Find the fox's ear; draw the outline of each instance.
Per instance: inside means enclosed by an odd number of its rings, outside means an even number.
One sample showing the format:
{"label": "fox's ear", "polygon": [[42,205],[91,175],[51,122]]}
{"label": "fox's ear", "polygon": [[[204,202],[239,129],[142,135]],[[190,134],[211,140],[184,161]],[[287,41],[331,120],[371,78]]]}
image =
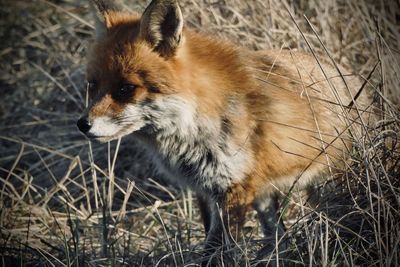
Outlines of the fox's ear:
{"label": "fox's ear", "polygon": [[140,36],[150,44],[157,53],[166,58],[174,56],[182,38],[183,20],[182,14],[179,6],[177,0],[153,0],[143,13],[140,23]]}
{"label": "fox's ear", "polygon": [[95,21],[95,25],[96,37],[100,37],[104,35],[107,31],[107,29],[111,27],[111,23],[110,16],[111,16],[113,12],[118,12],[122,11],[122,9],[121,5],[114,1],[110,0],[91,0],[90,3],[91,8],[94,15]]}

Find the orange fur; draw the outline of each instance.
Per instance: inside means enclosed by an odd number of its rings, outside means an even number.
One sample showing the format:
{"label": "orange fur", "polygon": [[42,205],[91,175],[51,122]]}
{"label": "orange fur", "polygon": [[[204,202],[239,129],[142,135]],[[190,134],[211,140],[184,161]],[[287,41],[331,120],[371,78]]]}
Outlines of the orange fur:
{"label": "orange fur", "polygon": [[[312,179],[336,172],[344,165],[352,144],[350,132],[355,136],[361,131],[358,115],[354,108],[348,107],[360,86],[358,78],[341,69],[341,73],[326,59],[320,57],[319,62],[312,56],[301,52],[285,50],[250,51],[227,42],[184,28],[179,46],[175,52],[161,57],[146,40],[141,37],[139,17],[121,12],[108,12],[106,16],[107,34],[97,39],[93,46],[89,56],[88,71],[88,80],[95,80],[99,86],[92,94],[93,99],[97,99],[89,110],[89,117],[102,116],[105,112],[118,113],[124,109],[124,103],[116,103],[110,95],[120,81],[135,84],[137,88],[128,103],[141,103],[146,100],[153,100],[172,95],[176,95],[196,104],[196,112],[210,121],[221,121],[225,123],[220,129],[229,134],[231,145],[245,151],[247,159],[244,169],[245,177],[231,184],[224,194],[226,218],[231,221],[232,231],[242,225],[245,212],[255,202],[278,191],[285,190],[295,183],[300,187],[307,185]],[[362,95],[356,102],[358,107],[365,108],[368,96]],[[202,195],[204,188],[193,188]]]}

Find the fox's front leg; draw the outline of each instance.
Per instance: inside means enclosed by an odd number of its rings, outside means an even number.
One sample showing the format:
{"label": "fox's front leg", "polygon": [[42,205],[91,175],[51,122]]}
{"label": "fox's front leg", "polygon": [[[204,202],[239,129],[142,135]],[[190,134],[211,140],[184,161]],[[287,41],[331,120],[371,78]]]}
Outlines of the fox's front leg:
{"label": "fox's front leg", "polygon": [[224,250],[231,245],[232,245],[241,238],[241,232],[245,219],[245,215],[250,203],[242,187],[240,186],[235,186],[222,193],[212,195],[214,196],[209,200],[210,220],[210,228],[207,235],[205,247],[206,253],[209,255],[220,249]]}
{"label": "fox's front leg", "polygon": [[211,222],[211,215],[212,211],[211,206],[210,199],[203,195],[199,194],[197,197],[198,201],[198,205],[201,216],[201,218],[203,221],[204,229],[207,236],[209,231],[210,230]]}

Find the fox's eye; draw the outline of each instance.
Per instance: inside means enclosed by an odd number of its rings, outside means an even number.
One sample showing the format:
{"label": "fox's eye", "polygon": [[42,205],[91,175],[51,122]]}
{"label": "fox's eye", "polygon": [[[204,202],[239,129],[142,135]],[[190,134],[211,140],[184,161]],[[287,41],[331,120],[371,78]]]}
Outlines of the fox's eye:
{"label": "fox's eye", "polygon": [[132,84],[121,84],[118,90],[113,91],[112,96],[114,99],[120,102],[124,102],[129,101],[133,93],[136,88],[136,86]]}
{"label": "fox's eye", "polygon": [[119,90],[119,95],[122,97],[126,96],[130,96],[133,91],[135,90],[136,86],[131,84],[124,84],[124,86],[123,84]]}

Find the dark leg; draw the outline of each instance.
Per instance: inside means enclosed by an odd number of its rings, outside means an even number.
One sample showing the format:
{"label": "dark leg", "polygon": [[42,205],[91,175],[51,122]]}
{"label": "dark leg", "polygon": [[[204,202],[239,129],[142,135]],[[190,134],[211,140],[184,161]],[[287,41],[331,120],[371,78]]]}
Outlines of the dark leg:
{"label": "dark leg", "polygon": [[266,198],[261,201],[257,201],[255,204],[255,208],[257,212],[261,225],[263,229],[264,237],[269,238],[267,237],[275,236],[276,232],[278,233],[278,236],[282,236],[285,232],[285,228],[281,219],[279,219],[280,215],[278,211],[279,205],[278,200],[276,196],[271,196],[273,197]]}
{"label": "dark leg", "polygon": [[202,195],[198,195],[198,204],[200,212],[205,230],[206,235],[207,235],[210,229],[211,221],[211,217],[212,209],[211,209],[209,201],[203,196]]}
{"label": "dark leg", "polygon": [[223,219],[221,216],[222,212],[220,207],[222,202],[217,201],[221,198],[216,198],[214,199],[210,199],[210,204],[208,207],[210,210],[208,221],[208,226],[205,222],[205,226],[207,233],[204,249],[204,255],[201,266],[220,266],[221,264],[220,259],[224,249],[223,248],[227,242],[226,243],[225,237],[227,237],[225,226]]}
{"label": "dark leg", "polygon": [[218,264],[214,261],[218,261],[223,258],[224,265],[231,266],[234,255],[229,255],[229,253],[225,253],[221,256],[218,252],[222,253],[228,250],[234,246],[235,242],[239,240],[241,236],[241,232],[244,222],[246,211],[248,206],[245,201],[246,199],[243,191],[239,190],[236,188],[231,188],[229,191],[222,195],[216,196],[214,197],[211,206],[211,225],[206,240],[205,248],[208,258],[215,258],[210,261],[204,262],[202,266],[213,266]]}
{"label": "dark leg", "polygon": [[[279,251],[279,255],[280,253],[287,250],[288,243],[284,240],[280,241],[281,237],[285,234],[285,228],[282,219],[279,219],[280,215],[278,210],[279,206],[278,198],[275,196],[271,196],[271,197],[260,200],[255,203],[254,206],[258,214],[259,219],[262,227],[265,239],[265,244],[263,248],[259,251],[258,259],[268,256],[275,251],[275,253]],[[277,241],[280,244],[276,244]]]}

